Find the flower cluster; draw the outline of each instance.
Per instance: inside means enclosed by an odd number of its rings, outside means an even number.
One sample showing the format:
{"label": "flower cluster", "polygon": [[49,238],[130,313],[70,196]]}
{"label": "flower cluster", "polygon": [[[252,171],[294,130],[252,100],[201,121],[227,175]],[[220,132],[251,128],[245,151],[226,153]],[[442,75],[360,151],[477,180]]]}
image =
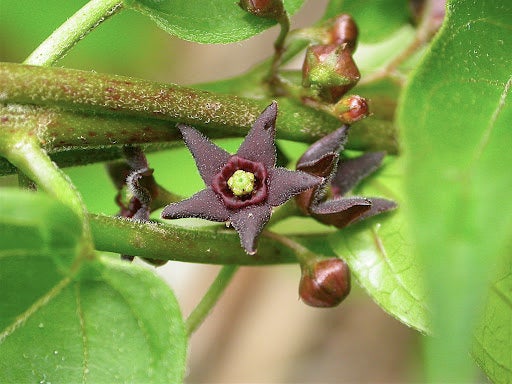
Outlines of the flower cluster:
{"label": "flower cluster", "polygon": [[[313,44],[308,47],[302,69],[302,83],[304,88],[308,90],[307,94],[303,97],[303,101],[307,104],[315,105],[319,103],[327,110],[344,122],[351,123],[368,116],[369,112],[368,105],[365,99],[356,95],[345,96],[347,92],[357,84],[361,76],[353,57],[357,43],[358,29],[353,19],[348,14],[342,14],[329,20],[322,26],[312,30],[312,35],[317,44]],[[324,104],[330,105],[327,108]]]}
{"label": "flower cluster", "polygon": [[[297,162],[296,169],[324,178],[323,183],[304,192],[296,197],[297,204],[305,214],[310,215],[322,223],[342,228],[352,223],[396,208],[396,203],[386,199],[375,197],[362,197],[356,196],[342,197],[363,179],[378,169],[385,155],[383,152],[368,152],[356,158],[340,161],[339,152],[343,149],[348,133],[349,127],[345,125],[311,145]],[[332,198],[326,200],[325,195],[330,190]]]}
{"label": "flower cluster", "polygon": [[235,155],[230,154],[213,143],[192,127],[181,124],[178,126],[186,144],[193,156],[206,187],[188,199],[165,207],[162,213],[163,218],[172,219],[192,217],[227,223],[235,228],[240,237],[242,246],[248,254],[256,253],[256,242],[258,236],[270,218],[273,207],[281,205],[295,195],[319,185],[324,178],[306,172],[290,170],[276,166],[275,129],[277,114],[277,103],[272,102],[257,119]]}
{"label": "flower cluster", "polygon": [[[376,197],[344,196],[364,178],[374,172],[380,165],[384,156],[384,152],[370,152],[355,158],[341,161],[339,153],[343,148],[348,132],[348,126],[344,126],[311,145],[297,162],[297,169],[323,178],[323,183],[303,192],[296,197],[296,201],[300,209],[306,214],[325,224],[342,228],[350,224],[395,208],[397,203],[386,199]],[[350,291],[350,269],[344,261],[338,258],[324,258],[316,256],[301,262],[301,269],[302,273],[299,289],[299,294],[303,302],[313,307],[332,307],[337,305],[346,298]],[[329,192],[331,197],[327,198]]]}

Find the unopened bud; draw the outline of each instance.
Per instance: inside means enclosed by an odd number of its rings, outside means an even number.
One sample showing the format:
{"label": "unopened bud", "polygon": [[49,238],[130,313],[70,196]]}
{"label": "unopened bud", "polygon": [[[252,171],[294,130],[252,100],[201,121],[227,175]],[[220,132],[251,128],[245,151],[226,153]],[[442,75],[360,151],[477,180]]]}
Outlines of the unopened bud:
{"label": "unopened bud", "polygon": [[345,44],[347,49],[352,53],[354,52],[357,44],[358,29],[356,24],[350,15],[346,14],[342,14],[329,21],[332,26],[329,30],[330,40],[330,44],[336,44],[341,45]]}
{"label": "unopened bud", "polygon": [[302,301],[308,305],[315,307],[334,307],[341,303],[350,292],[350,271],[348,266],[343,260],[336,258],[330,258],[317,261],[313,263],[302,266],[302,275],[299,287],[299,293]]}
{"label": "unopened bud", "polygon": [[318,89],[320,98],[324,101],[331,103],[335,103],[349,90],[356,85],[360,78],[360,73],[352,57],[350,50],[346,49],[342,46],[331,44],[327,45],[315,45],[308,47],[302,71],[303,73],[303,87],[313,87]]}
{"label": "unopened bud", "polygon": [[259,17],[273,19],[278,21],[285,12],[284,6],[282,0],[241,0],[238,4],[242,9],[254,15]]}
{"label": "unopened bud", "polygon": [[360,96],[356,95],[350,95],[340,100],[334,107],[334,113],[342,122],[350,124],[368,116],[369,114],[369,107],[366,99]]}

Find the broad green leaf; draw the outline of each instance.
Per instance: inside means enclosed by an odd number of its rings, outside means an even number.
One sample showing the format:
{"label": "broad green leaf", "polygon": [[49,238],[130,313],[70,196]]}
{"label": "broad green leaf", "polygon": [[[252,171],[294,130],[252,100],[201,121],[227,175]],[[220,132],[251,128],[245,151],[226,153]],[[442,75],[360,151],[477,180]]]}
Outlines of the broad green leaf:
{"label": "broad green leaf", "polygon": [[69,276],[69,265],[76,261],[77,246],[82,230],[79,219],[70,209],[44,194],[10,189],[0,189],[0,321],[0,383],[48,382],[92,382],[96,383],[125,382],[180,382],[183,376],[186,353],[186,339],[184,326],[177,302],[167,286],[151,272],[132,265],[108,260],[83,262],[86,269],[74,278]]}
{"label": "broad green leaf", "polygon": [[[467,358],[467,351],[470,347],[472,330],[482,306],[491,269],[504,252],[504,247],[510,242],[512,230],[512,200],[507,198],[512,186],[512,174],[509,169],[512,162],[512,113],[510,89],[512,85],[512,4],[508,0],[494,1],[458,1],[450,2],[444,27],[404,92],[399,113],[399,122],[402,127],[407,164],[406,175],[406,189],[410,211],[409,226],[416,244],[415,250],[425,266],[427,283],[431,289],[429,298],[433,313],[433,330],[438,337],[426,341],[426,370],[428,379],[436,382],[449,380],[470,381],[473,376],[473,365]],[[512,334],[509,329],[499,328],[496,336],[512,348]],[[491,357],[484,355],[476,359],[487,362]]]}
{"label": "broad green leaf", "polygon": [[510,341],[512,338],[512,261],[509,248],[504,268],[500,269],[498,276],[491,288],[488,300],[485,307],[483,317],[480,321],[475,333],[475,339],[472,352],[475,359],[485,372],[496,383],[509,383],[512,376],[512,357]]}
{"label": "broad green leaf", "polygon": [[[15,318],[0,328],[0,383],[54,382],[73,383],[80,382],[103,383],[181,383],[183,378],[187,347],[185,329],[178,305],[172,293],[166,285],[150,271],[137,266],[115,260],[103,259],[83,274],[81,279],[72,279],[57,275],[50,258],[13,255],[3,256],[0,260],[2,289],[0,293],[0,317]],[[36,295],[37,299],[23,307],[12,303]]]}
{"label": "broad green leaf", "polygon": [[[273,26],[275,22],[251,15],[241,9],[234,0],[218,0],[214,2],[206,0],[196,0],[192,1],[182,0],[124,0],[126,5],[148,16],[156,22],[160,28],[182,39],[202,43],[229,43],[249,38]],[[293,13],[301,7],[303,0],[284,0],[285,6],[289,13]]]}
{"label": "broad green leaf", "polygon": [[[404,207],[399,206],[396,211],[380,215],[372,219],[347,227],[331,235],[330,242],[336,254],[348,263],[353,275],[361,286],[366,289],[375,302],[384,310],[405,324],[425,332],[429,331],[428,316],[428,309],[426,305],[424,288],[422,284],[422,271],[412,250],[410,238],[405,221]],[[353,192],[359,196],[369,196],[390,198],[402,206],[403,196],[401,185],[403,174],[401,159],[396,159],[366,181],[362,187]]]}
{"label": "broad green leaf", "polygon": [[359,40],[364,43],[374,43],[383,40],[409,22],[410,16],[407,2],[403,1],[389,0],[331,0],[326,8],[325,18],[333,17],[340,13],[348,13],[354,18],[358,26],[359,32]]}

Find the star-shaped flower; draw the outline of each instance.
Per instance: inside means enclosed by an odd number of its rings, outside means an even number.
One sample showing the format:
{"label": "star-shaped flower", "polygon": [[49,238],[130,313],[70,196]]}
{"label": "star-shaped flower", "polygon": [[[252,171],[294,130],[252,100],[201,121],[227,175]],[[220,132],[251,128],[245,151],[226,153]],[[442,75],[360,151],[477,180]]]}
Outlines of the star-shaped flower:
{"label": "star-shaped flower", "polygon": [[[386,199],[374,197],[342,197],[363,179],[378,169],[384,157],[385,152],[369,152],[353,159],[339,161],[339,153],[343,148],[348,132],[348,125],[344,126],[324,137],[310,146],[297,163],[297,169],[324,178],[324,183],[300,194],[296,199],[299,206],[303,211],[323,223],[342,228],[352,223],[396,208],[396,203]],[[324,198],[329,185],[333,198],[329,199]]]}
{"label": "star-shaped flower", "polygon": [[190,217],[201,218],[213,221],[230,223],[239,234],[242,246],[250,255],[256,253],[256,239],[270,218],[273,207],[281,205],[295,195],[318,185],[323,181],[322,177],[299,171],[292,171],[284,168],[276,167],[275,126],[277,114],[277,103],[272,102],[257,119],[235,155],[230,154],[209,140],[194,128],[182,124],[178,125],[186,144],[193,156],[206,188],[186,200],[166,206],[161,214],[164,219],[173,219]]}

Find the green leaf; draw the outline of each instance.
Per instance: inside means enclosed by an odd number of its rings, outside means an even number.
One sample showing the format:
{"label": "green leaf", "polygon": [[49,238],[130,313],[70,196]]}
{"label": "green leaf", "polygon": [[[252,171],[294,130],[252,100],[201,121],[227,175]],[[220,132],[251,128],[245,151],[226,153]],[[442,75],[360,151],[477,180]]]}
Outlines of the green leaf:
{"label": "green leaf", "polygon": [[512,355],[510,352],[511,348],[512,330],[512,262],[509,249],[507,260],[491,288],[489,297],[484,310],[484,314],[476,330],[472,353],[475,359],[489,377],[496,383],[505,383],[509,382],[512,375]]}
{"label": "green leaf", "polygon": [[35,193],[13,189],[0,189],[0,231],[2,238],[0,246],[0,257],[7,254],[32,255],[43,255],[52,257],[56,263],[62,266],[70,264],[73,260],[73,255],[82,232],[81,221],[73,211],[61,203],[42,193]]}
{"label": "green leaf", "polygon": [[[115,260],[103,259],[78,280],[57,276],[50,258],[13,255],[3,256],[0,260],[2,288],[0,295],[0,316],[16,319],[0,329],[0,383],[45,382],[80,382],[103,383],[125,382],[156,383],[180,383],[183,378],[187,346],[184,325],[178,305],[172,293],[166,285],[150,271],[137,266]],[[26,302],[25,297],[38,299],[23,307],[13,304],[20,300]]]}
{"label": "green leaf", "polygon": [[[416,243],[416,251],[425,266],[427,283],[431,289],[430,299],[433,313],[433,330],[438,337],[427,341],[426,350],[427,378],[436,382],[449,380],[470,381],[473,377],[473,364],[466,358],[471,342],[471,332],[481,311],[491,268],[504,253],[505,246],[510,242],[512,230],[512,200],[507,198],[512,186],[512,158],[511,101],[512,71],[510,65],[512,59],[512,4],[508,1],[459,1],[450,2],[444,27],[404,92],[399,112],[399,122],[402,128],[407,162],[406,177],[406,191],[409,197],[410,219],[408,223]],[[510,328],[501,328],[498,337],[508,344],[510,352],[512,342]],[[479,356],[486,360],[490,357]]]}
{"label": "green leaf", "polygon": [[180,382],[183,376],[186,353],[185,329],[178,305],[170,289],[151,272],[136,266],[107,259],[88,261],[76,277],[69,276],[69,267],[72,262],[76,263],[77,247],[82,231],[80,220],[70,209],[44,194],[10,189],[0,189],[0,285],[0,383],[48,382],[92,382],[96,383],[127,382]]}
{"label": "green leaf", "polygon": [[425,332],[429,331],[428,316],[428,310],[426,306],[424,288],[421,283],[422,271],[417,262],[412,251],[409,234],[405,222],[405,214],[402,206],[403,198],[401,183],[403,172],[401,159],[395,159],[365,182],[360,189],[353,191],[359,196],[377,196],[391,199],[397,202],[399,206],[396,211],[380,215],[374,218],[348,227],[338,231],[330,237],[331,245],[338,256],[344,259],[349,265],[353,275],[361,286],[364,287],[377,304],[384,310],[405,324]]}
{"label": "green leaf", "polygon": [[331,0],[328,4],[324,18],[333,17],[341,13],[347,13],[351,15],[357,23],[359,31],[359,40],[364,43],[374,43],[384,39],[409,22],[410,15],[407,2],[403,1],[389,0],[345,0]]}
{"label": "green leaf", "polygon": [[[184,0],[124,0],[126,5],[148,16],[156,22],[158,26],[167,32],[186,40],[202,43],[231,43],[249,38],[275,25],[274,21],[257,17],[247,13],[240,8],[235,0],[218,0],[214,2],[203,0],[188,1]],[[288,12],[292,14],[301,7],[303,0],[284,0],[285,6]]]}

